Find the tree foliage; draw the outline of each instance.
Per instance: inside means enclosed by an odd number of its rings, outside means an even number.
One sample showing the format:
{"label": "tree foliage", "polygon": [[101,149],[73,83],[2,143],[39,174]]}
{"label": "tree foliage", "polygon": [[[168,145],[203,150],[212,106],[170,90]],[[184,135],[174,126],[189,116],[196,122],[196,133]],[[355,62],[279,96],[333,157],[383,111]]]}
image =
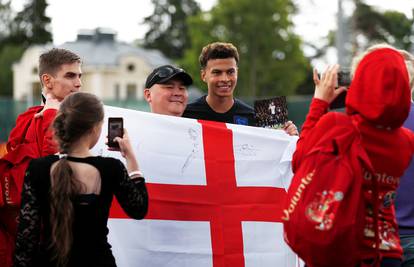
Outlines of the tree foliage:
{"label": "tree foliage", "polygon": [[9,42],[9,36],[10,36],[14,26],[13,24],[15,15],[11,7],[11,0],[7,1],[0,0],[0,48]]}
{"label": "tree foliage", "polygon": [[21,57],[25,49],[21,46],[9,45],[5,45],[0,51],[0,66],[5,66],[0,73],[0,95],[5,96],[10,96],[14,93],[12,91],[13,85],[13,78],[12,67],[13,63]]}
{"label": "tree foliage", "polygon": [[[374,44],[385,42],[398,48],[410,51],[413,47],[412,45],[414,38],[413,26],[414,20],[409,18],[403,13],[396,11],[381,11],[370,5],[366,4],[364,0],[352,0],[354,4],[354,11],[351,16],[347,17],[345,23],[347,25],[348,35],[347,43],[345,45],[349,58],[351,58],[361,51]],[[329,36],[329,46],[334,46],[334,38],[336,34],[336,31],[332,31]]]}
{"label": "tree foliage", "polygon": [[382,42],[386,42],[399,48],[409,50],[411,47],[413,36],[412,26],[414,23],[414,19],[410,19],[403,13],[396,11],[388,11],[382,12],[377,10],[371,6],[366,4],[361,0],[355,0],[355,12],[353,13],[352,20],[354,27],[354,35],[357,37],[362,35],[366,41],[366,44],[359,42],[355,40],[357,47],[362,47],[370,45],[373,43]]}
{"label": "tree foliage", "polygon": [[29,0],[26,4],[21,12],[18,13],[15,19],[16,27],[16,34],[21,36],[26,39],[27,45],[38,44],[43,44],[52,41],[52,36],[50,26],[51,19],[45,15],[45,11],[48,5],[46,0]]}
{"label": "tree foliage", "polygon": [[47,4],[46,0],[30,0],[25,3],[23,10],[17,13],[11,8],[10,4],[11,0],[7,1],[0,0],[0,66],[2,70],[0,74],[0,95],[12,95],[13,76],[12,71],[12,65],[15,61],[19,60],[26,48],[33,44],[43,44],[52,41],[52,35],[50,31],[50,18],[45,15]]}
{"label": "tree foliage", "polygon": [[[301,39],[293,33],[293,25],[290,17],[296,10],[291,0],[219,0],[216,6],[210,11],[191,17],[188,21],[192,46],[186,50],[184,58],[180,63],[195,77],[199,77],[200,69],[198,62],[198,57],[203,46],[214,41],[232,42],[238,48],[240,56],[238,85],[236,90],[236,94],[247,97],[262,97],[278,95],[288,95],[293,93],[299,84],[303,82],[309,69],[309,63],[302,53],[301,46]],[[197,85],[201,88],[206,88],[200,79],[195,79]]]}
{"label": "tree foliage", "polygon": [[199,4],[193,0],[152,0],[154,7],[154,13],[144,19],[144,24],[149,25],[149,31],[145,34],[144,47],[157,49],[164,53],[164,55],[173,59],[178,59],[182,57],[185,49],[191,47],[191,41],[188,34],[188,26],[186,22],[187,17],[195,15],[200,12]]}

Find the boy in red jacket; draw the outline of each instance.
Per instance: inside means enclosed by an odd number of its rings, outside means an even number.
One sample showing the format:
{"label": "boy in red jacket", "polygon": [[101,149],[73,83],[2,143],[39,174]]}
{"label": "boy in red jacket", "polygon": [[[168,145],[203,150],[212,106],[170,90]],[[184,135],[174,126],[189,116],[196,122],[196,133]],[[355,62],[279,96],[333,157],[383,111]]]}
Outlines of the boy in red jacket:
{"label": "boy in red jacket", "polygon": [[[68,95],[74,92],[78,92],[81,87],[81,61],[79,56],[69,50],[54,48],[41,55],[39,59],[39,75],[41,83],[43,87],[42,92],[46,97],[41,105],[28,108],[25,112],[19,115],[16,121],[16,125],[11,132],[7,144],[7,154],[1,159],[0,170],[0,201],[0,266],[6,267],[11,266],[11,260],[14,247],[17,223],[16,221],[20,207],[20,194],[24,177],[25,170],[31,159],[53,154],[57,152],[57,146],[53,140],[53,134],[49,128],[55,117],[61,101]],[[7,164],[11,164],[18,167],[13,168],[13,174],[6,169]]]}
{"label": "boy in red jacket", "polygon": [[[414,149],[414,138],[412,132],[402,126],[407,117],[410,110],[410,96],[409,75],[401,52],[389,46],[383,47],[379,46],[369,49],[362,57],[357,59],[355,73],[346,98],[346,115],[332,112],[327,113],[329,105],[345,88],[335,89],[337,80],[338,65],[329,67],[320,80],[314,71],[315,93],[293,158],[292,165],[294,172],[298,169],[304,157],[317,141],[319,137],[341,126],[338,122],[338,116],[350,116],[356,121],[362,140],[362,145],[367,152],[374,169],[375,174],[365,173],[364,196],[366,206],[365,218],[361,218],[365,224],[364,232],[362,237],[364,241],[363,257],[361,265],[374,262],[378,255],[375,249],[373,207],[374,205],[378,207],[379,252],[381,257],[381,267],[394,267],[401,265],[402,250],[400,244],[394,208],[395,193],[401,177],[410,162]],[[376,179],[378,183],[378,199],[373,198],[371,179]]]}

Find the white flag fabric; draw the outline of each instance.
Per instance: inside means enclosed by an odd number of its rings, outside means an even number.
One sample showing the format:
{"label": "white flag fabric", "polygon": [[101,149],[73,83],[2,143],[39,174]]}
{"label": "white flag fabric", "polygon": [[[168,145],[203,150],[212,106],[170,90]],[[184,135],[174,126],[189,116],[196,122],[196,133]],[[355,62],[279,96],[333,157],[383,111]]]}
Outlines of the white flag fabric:
{"label": "white flag fabric", "polygon": [[149,211],[146,219],[138,221],[128,218],[119,207],[118,203],[113,203],[109,224],[109,239],[118,267],[150,266],[155,267],[167,266],[178,267],[251,267],[255,266],[266,267],[298,267],[298,258],[283,241],[283,226],[280,219],[284,198],[292,177],[291,168],[291,160],[297,138],[289,136],[283,131],[173,117],[105,106],[106,117],[102,135],[94,150],[95,154],[121,158],[120,153],[108,151],[105,145],[105,138],[107,134],[107,117],[122,117],[146,180],[149,194]]}

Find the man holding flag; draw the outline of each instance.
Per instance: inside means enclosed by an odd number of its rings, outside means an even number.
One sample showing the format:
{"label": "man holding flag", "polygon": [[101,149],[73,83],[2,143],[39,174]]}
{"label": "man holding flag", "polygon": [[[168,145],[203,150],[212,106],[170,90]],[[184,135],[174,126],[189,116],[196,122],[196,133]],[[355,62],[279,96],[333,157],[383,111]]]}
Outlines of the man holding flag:
{"label": "man holding flag", "polygon": [[[187,99],[185,86],[191,84],[187,75],[171,66],[161,66],[153,71],[146,80],[145,98],[149,102],[152,112],[170,116],[107,107],[107,116],[122,116],[129,131],[141,168],[148,180],[149,210],[146,220],[139,222],[128,219],[115,203],[112,209],[109,224],[110,233],[109,237],[118,266],[233,266],[237,267],[252,266],[278,266],[289,267],[297,265],[297,258],[283,241],[280,219],[282,205],[291,176],[290,167],[291,155],[298,137],[289,137],[285,132],[214,122],[175,118],[181,115]],[[173,85],[169,84],[171,78],[176,78],[179,82]],[[104,151],[105,147],[97,147],[98,151]]]}

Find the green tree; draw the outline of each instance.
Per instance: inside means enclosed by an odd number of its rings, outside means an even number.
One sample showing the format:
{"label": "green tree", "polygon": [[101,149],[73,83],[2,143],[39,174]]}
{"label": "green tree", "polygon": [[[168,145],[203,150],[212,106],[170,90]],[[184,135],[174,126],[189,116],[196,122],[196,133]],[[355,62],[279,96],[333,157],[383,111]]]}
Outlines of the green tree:
{"label": "green tree", "polygon": [[19,60],[26,48],[33,44],[43,44],[52,41],[52,36],[50,32],[50,19],[45,14],[47,4],[45,0],[31,0],[26,3],[22,11],[16,13],[10,6],[10,1],[4,1],[0,0],[0,67],[2,71],[0,74],[0,95],[11,95],[12,93],[13,78],[12,71],[12,64],[18,60]]}
{"label": "green tree", "polygon": [[0,48],[8,42],[8,39],[11,34],[12,26],[13,28],[12,23],[13,23],[15,14],[14,14],[12,9],[11,8],[11,1],[4,1],[0,0]]}
{"label": "green tree", "polygon": [[143,23],[149,25],[149,31],[145,34],[144,47],[157,49],[164,53],[164,55],[173,59],[178,59],[182,57],[185,49],[191,47],[191,41],[188,32],[187,17],[198,14],[200,10],[198,3],[193,0],[151,0],[154,6],[154,10],[153,14],[145,18]]}
{"label": "green tree", "polygon": [[[407,50],[411,50],[412,46],[412,40],[414,37],[413,29],[414,19],[410,19],[403,13],[396,11],[380,11],[370,5],[366,4],[364,0],[353,0],[355,9],[352,15],[346,19],[351,31],[351,37],[346,45],[348,48],[350,56],[351,57],[370,46],[376,43],[385,42],[398,48]],[[336,31],[332,31],[328,37],[330,46],[334,46],[333,37],[335,37]]]}
{"label": "green tree", "polygon": [[[361,0],[355,0],[355,11],[351,19],[353,20],[355,35],[363,35],[367,41],[368,39],[367,45],[378,42],[386,42],[399,48],[406,49],[410,49],[412,43],[409,39],[413,37],[412,27],[414,20],[407,18],[405,14],[395,11],[390,11],[380,12],[371,6],[366,4]],[[357,48],[365,45],[364,44],[356,43]]]}
{"label": "green tree", "polygon": [[[240,54],[239,71],[239,76],[236,94],[246,97],[263,97],[277,95],[286,95],[293,94],[297,86],[303,82],[309,69],[309,63],[302,53],[301,46],[301,39],[293,33],[293,25],[290,16],[297,10],[291,0],[219,0],[217,4],[211,11],[202,13],[189,19],[190,32],[192,47],[186,50],[185,56],[181,63],[194,77],[199,77],[198,57],[203,46],[212,41],[219,41],[230,42],[237,46]],[[201,88],[206,88],[200,80],[196,78],[196,84]]]}
{"label": "green tree", "polygon": [[13,85],[13,78],[12,67],[13,63],[17,61],[22,55],[25,49],[21,46],[11,45],[5,45],[0,51],[0,65],[2,69],[0,73],[0,96],[10,96],[14,93],[12,91]]}
{"label": "green tree", "polygon": [[[48,5],[46,0],[31,0],[26,3],[23,10],[18,13],[15,19],[16,27],[14,34],[16,39],[20,42],[23,41],[24,44],[28,46],[34,44],[43,44],[48,42],[52,42],[52,36],[50,26],[51,19],[47,17],[45,12]],[[25,40],[21,40],[21,38]]]}
{"label": "green tree", "polygon": [[10,5],[11,1],[4,1],[0,0],[0,67],[2,70],[0,73],[0,96],[8,95],[12,95],[12,64],[17,58],[21,56],[21,52],[19,51],[21,46],[10,45],[10,38],[13,27],[14,20],[15,14],[12,9]]}

